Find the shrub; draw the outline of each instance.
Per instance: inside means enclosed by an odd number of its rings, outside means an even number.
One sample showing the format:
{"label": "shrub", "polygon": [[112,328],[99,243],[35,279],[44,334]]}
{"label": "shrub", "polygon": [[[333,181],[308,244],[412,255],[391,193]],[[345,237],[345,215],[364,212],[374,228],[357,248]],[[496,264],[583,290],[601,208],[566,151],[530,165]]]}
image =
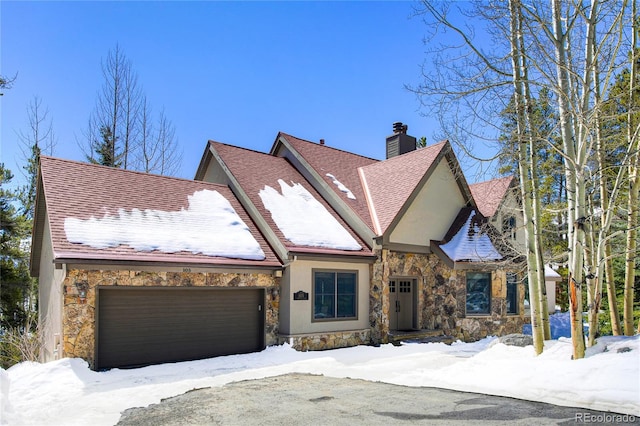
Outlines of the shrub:
{"label": "shrub", "polygon": [[22,327],[18,327],[2,330],[0,337],[0,367],[6,369],[18,363],[25,361],[31,361],[38,362],[40,351],[43,345],[43,328],[41,324],[36,324],[34,319],[27,318],[26,324]]}

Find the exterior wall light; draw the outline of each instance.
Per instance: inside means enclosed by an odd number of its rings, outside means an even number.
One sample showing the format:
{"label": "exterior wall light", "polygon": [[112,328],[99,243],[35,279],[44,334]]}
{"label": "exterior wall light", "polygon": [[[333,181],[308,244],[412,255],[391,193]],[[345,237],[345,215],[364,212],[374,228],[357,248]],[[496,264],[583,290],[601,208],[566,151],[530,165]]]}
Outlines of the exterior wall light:
{"label": "exterior wall light", "polygon": [[86,301],[87,294],[88,288],[88,282],[84,281],[80,281],[75,283],[75,285],[80,303],[84,304]]}

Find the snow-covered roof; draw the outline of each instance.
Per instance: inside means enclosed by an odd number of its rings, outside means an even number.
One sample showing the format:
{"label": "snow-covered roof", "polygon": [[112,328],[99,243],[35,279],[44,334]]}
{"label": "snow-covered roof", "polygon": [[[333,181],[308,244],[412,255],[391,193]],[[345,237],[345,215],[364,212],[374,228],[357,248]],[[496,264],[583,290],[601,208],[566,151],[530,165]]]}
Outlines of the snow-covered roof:
{"label": "snow-covered roof", "polygon": [[156,250],[166,253],[174,253],[183,251],[210,256],[220,256],[230,258],[261,260],[265,259],[265,254],[245,223],[238,215],[227,199],[217,191],[199,190],[188,197],[188,208],[175,211],[169,211],[150,209],[119,209],[117,215],[107,214],[100,218],[81,219],[73,217],[65,218],[64,227],[67,240],[73,243],[83,244],[99,249],[124,245],[130,246],[136,251],[148,252]]}
{"label": "snow-covered roof", "polygon": [[462,261],[479,262],[500,260],[502,257],[493,244],[488,236],[481,227],[479,221],[475,220],[476,212],[472,210],[465,222],[455,235],[446,243],[440,245],[440,249],[454,262]]}
{"label": "snow-covered roof", "polygon": [[281,192],[267,185],[259,193],[264,206],[270,213],[277,226],[288,240],[297,245],[343,250],[360,251],[362,247],[313,195],[298,183],[287,184],[284,180],[278,179]]}
{"label": "snow-covered roof", "polygon": [[334,175],[330,173],[326,173],[326,176],[330,178],[335,186],[339,189],[338,190],[346,194],[347,198],[352,200],[356,200],[356,198],[353,193],[353,192],[337,179]]}
{"label": "snow-covered roof", "polygon": [[135,262],[207,266],[281,267],[280,261],[231,190],[225,185],[155,175],[42,156],[39,191],[34,227],[31,273],[36,277],[39,273],[40,258],[48,225],[54,261],[65,263],[78,261],[107,262]]}
{"label": "snow-covered roof", "polygon": [[545,273],[545,279],[548,281],[561,281],[562,279],[561,275],[559,274],[549,266],[545,265],[544,269]]}
{"label": "snow-covered roof", "polygon": [[[217,142],[210,141],[210,153],[220,165],[227,170],[243,199],[252,206],[268,229],[264,232],[282,258],[293,252],[311,255],[363,256],[374,258],[368,246],[369,241],[363,240],[349,225],[346,221],[288,159],[282,157]],[[348,202],[357,203],[361,201],[347,199],[347,194],[337,189],[328,176],[324,176],[337,192]],[[342,183],[342,171],[339,179]]]}

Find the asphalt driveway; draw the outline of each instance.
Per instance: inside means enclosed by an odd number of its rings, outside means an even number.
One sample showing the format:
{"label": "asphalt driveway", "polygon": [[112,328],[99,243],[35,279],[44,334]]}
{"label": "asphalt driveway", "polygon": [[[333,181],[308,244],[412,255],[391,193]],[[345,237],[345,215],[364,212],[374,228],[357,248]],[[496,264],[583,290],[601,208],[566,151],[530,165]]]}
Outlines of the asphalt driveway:
{"label": "asphalt driveway", "polygon": [[[416,388],[352,379],[341,379],[303,374],[290,374],[269,378],[232,383],[222,387],[199,389],[163,401],[148,407],[127,409],[117,425],[153,426],[166,425],[361,425],[426,424],[430,425],[463,424],[553,425],[560,424],[612,424],[612,414],[507,398],[432,388]],[[635,417],[633,424],[640,424],[640,419]]]}

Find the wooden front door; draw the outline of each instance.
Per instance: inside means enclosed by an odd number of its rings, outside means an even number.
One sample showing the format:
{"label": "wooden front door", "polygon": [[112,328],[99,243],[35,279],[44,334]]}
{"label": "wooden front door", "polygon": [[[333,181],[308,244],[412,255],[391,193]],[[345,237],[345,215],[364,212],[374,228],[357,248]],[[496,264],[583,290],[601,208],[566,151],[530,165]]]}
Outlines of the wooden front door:
{"label": "wooden front door", "polygon": [[415,328],[414,323],[414,312],[416,287],[415,283],[415,279],[408,279],[391,279],[389,284],[390,290],[390,306],[389,310],[390,322],[390,330],[412,330]]}

